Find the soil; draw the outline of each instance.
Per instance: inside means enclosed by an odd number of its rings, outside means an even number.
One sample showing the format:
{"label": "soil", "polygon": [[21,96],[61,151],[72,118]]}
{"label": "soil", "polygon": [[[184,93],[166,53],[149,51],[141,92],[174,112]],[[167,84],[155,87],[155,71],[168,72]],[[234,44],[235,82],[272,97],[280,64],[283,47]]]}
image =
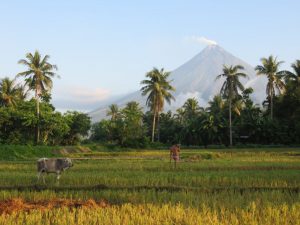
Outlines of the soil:
{"label": "soil", "polygon": [[90,199],[86,201],[73,200],[67,199],[55,199],[39,201],[25,201],[24,199],[20,198],[14,198],[8,200],[0,201],[0,215],[5,214],[10,214],[14,212],[24,211],[28,212],[32,210],[49,210],[49,209],[65,207],[72,209],[73,208],[78,208],[82,207],[91,208],[104,208],[110,206],[107,202],[103,200],[97,201]]}

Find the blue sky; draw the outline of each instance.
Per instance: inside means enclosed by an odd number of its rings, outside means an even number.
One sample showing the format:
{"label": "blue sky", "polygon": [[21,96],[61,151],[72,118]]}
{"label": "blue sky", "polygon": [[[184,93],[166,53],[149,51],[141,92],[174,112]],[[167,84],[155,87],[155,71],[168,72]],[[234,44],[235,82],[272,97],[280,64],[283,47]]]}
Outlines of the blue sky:
{"label": "blue sky", "polygon": [[47,1],[29,0],[25,1],[15,0],[0,1],[0,19],[1,23],[0,42],[0,77],[7,76],[11,77],[25,69],[16,62],[25,56],[26,52],[32,52],[37,49],[43,54],[49,54],[51,63],[57,64],[61,78],[54,80],[53,103],[59,110],[76,109],[87,111],[97,108],[101,100],[131,92],[140,88],[139,83],[153,66],[163,67],[167,70],[175,69],[201,51],[206,46],[205,42],[196,42],[193,37],[203,37],[215,41],[228,51],[254,66],[258,64],[260,58],[273,54],[285,62],[285,69],[296,59],[300,59],[300,32],[299,28],[300,16],[299,12],[300,0],[257,0],[245,1],[229,0],[191,1],[170,0],[160,1],[156,0],[148,1],[97,1],[55,0]]}

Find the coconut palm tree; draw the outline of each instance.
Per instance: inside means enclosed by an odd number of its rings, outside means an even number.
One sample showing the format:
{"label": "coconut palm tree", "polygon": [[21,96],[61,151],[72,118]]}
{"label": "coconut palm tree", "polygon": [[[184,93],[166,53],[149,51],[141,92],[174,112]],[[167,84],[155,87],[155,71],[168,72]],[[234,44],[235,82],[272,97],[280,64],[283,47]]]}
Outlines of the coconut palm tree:
{"label": "coconut palm tree", "polygon": [[208,105],[207,110],[212,114],[216,116],[221,114],[219,113],[221,113],[223,109],[225,104],[223,99],[222,99],[221,95],[215,95],[212,100],[208,102],[209,107]]}
{"label": "coconut palm tree", "polygon": [[232,111],[232,103],[239,95],[239,90],[243,91],[244,89],[243,85],[242,84],[239,80],[240,77],[245,78],[248,76],[244,73],[238,71],[243,70],[244,70],[244,67],[240,65],[232,66],[227,67],[229,66],[224,65],[223,68],[223,73],[219,75],[218,75],[216,79],[219,79],[223,77],[225,78],[225,80],[223,84],[220,92],[221,96],[229,101],[229,124],[230,142],[230,146],[232,146],[232,115],[231,117]]}
{"label": "coconut palm tree", "polygon": [[292,63],[291,66],[293,68],[294,72],[286,71],[286,80],[291,82],[292,83],[294,88],[299,87],[300,87],[300,60],[296,60],[295,63]]}
{"label": "coconut palm tree", "polygon": [[115,121],[119,113],[119,110],[118,105],[114,104],[111,104],[109,107],[109,108],[106,115],[109,116],[111,116],[111,121]]}
{"label": "coconut palm tree", "polygon": [[28,87],[24,84],[25,85],[18,85],[18,98],[22,101],[26,100],[27,99],[29,95],[29,91]]}
{"label": "coconut palm tree", "polygon": [[[37,50],[34,54],[30,53],[26,53],[26,59],[21,59],[18,63],[26,66],[28,70],[19,73],[17,76],[25,76],[25,81],[29,88],[35,92],[36,106],[36,113],[39,122],[40,111],[39,106],[39,102],[41,95],[45,92],[50,92],[53,85],[52,78],[54,78],[56,74],[53,71],[57,70],[57,66],[49,63],[48,61],[50,57],[49,55],[45,55],[43,58]],[[39,123],[36,129],[36,142],[39,143],[39,138],[40,134],[39,129]]]}
{"label": "coconut palm tree", "polygon": [[[141,85],[145,85],[141,88],[142,95],[144,96],[148,95],[146,102],[146,104],[151,110],[153,114],[152,135],[152,142],[154,142],[154,136],[156,124],[156,118],[159,120],[159,115],[160,113],[163,109],[165,101],[170,104],[171,100],[175,100],[175,99],[171,93],[171,91],[175,91],[175,88],[171,85],[169,80],[168,79],[170,72],[166,72],[163,68],[161,69],[153,68],[153,70],[152,70],[146,74],[146,78],[148,78],[148,79],[141,81]],[[157,121],[158,124],[160,122],[158,121]]]}
{"label": "coconut palm tree", "polygon": [[199,106],[198,101],[194,98],[191,98],[187,99],[183,106],[184,112],[185,112],[185,116],[188,118],[194,117],[195,116],[201,112],[205,111],[204,110],[203,108]]}
{"label": "coconut palm tree", "polygon": [[286,74],[286,71],[279,71],[279,68],[283,61],[277,61],[277,60],[276,56],[275,59],[272,55],[267,58],[261,58],[261,61],[262,65],[259,65],[255,67],[256,72],[257,70],[257,75],[263,75],[267,76],[268,80],[267,86],[266,88],[266,92],[268,99],[270,99],[271,114],[271,119],[273,119],[273,99],[276,93],[276,89],[281,95],[285,90],[285,85],[282,79]]}
{"label": "coconut palm tree", "polygon": [[126,115],[126,119],[133,123],[140,124],[142,123],[142,119],[143,113],[142,108],[140,107],[138,102],[132,101],[127,103],[125,108],[122,111],[122,113]]}
{"label": "coconut palm tree", "polygon": [[217,142],[221,143],[221,138],[219,134],[220,134],[220,131],[223,127],[223,123],[221,123],[216,119],[215,115],[211,114],[206,112],[206,113],[203,114],[200,127],[200,130],[202,134],[202,140],[204,143],[206,148],[209,141],[213,143],[215,141],[219,141]]}
{"label": "coconut palm tree", "polygon": [[0,105],[3,106],[8,107],[12,106],[13,107],[17,105],[17,101],[19,98],[19,91],[18,87],[15,83],[15,80],[12,80],[7,77],[5,78],[3,78],[0,83]]}
{"label": "coconut palm tree", "polygon": [[181,124],[182,124],[184,119],[185,111],[183,108],[184,107],[181,107],[177,109],[175,115],[174,113],[174,118]]}

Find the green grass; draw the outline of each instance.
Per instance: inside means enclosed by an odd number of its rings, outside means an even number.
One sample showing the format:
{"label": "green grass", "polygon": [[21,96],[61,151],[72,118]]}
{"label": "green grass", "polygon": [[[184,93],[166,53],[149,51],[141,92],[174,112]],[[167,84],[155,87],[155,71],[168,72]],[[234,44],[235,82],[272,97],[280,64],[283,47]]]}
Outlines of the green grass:
{"label": "green grass", "polygon": [[[48,189],[64,194],[76,192],[114,193],[103,195],[109,201],[122,198],[122,202],[131,202],[132,195],[137,202],[149,201],[153,196],[153,202],[157,202],[157,197],[153,193],[164,193],[162,199],[166,201],[170,200],[168,193],[176,192],[176,196],[181,196],[182,201],[186,199],[186,195],[191,197],[186,202],[192,201],[198,195],[202,196],[214,193],[221,196],[227,194],[233,198],[237,192],[241,195],[255,193],[254,197],[261,192],[265,195],[269,193],[283,193],[283,197],[289,192],[298,202],[300,183],[300,149],[295,148],[277,149],[262,149],[198,150],[182,150],[182,160],[176,169],[169,162],[167,150],[151,150],[120,152],[95,151],[86,153],[75,152],[68,156],[74,157],[74,167],[63,173],[58,187],[53,174],[46,177],[47,186],[41,183],[37,183],[36,162],[27,158],[31,155],[36,157],[46,153],[48,157],[53,155],[50,147],[45,147],[37,154],[37,149],[26,156],[26,161],[6,161],[0,163],[0,190],[6,191],[11,190],[35,191]],[[29,148],[29,152],[33,150]]]}
{"label": "green grass", "polygon": [[[178,169],[174,170],[167,161],[145,160],[113,160],[112,160],[75,161],[75,166],[63,174],[60,185],[63,186],[80,186],[103,185],[111,187],[150,186],[174,186],[197,187],[213,188],[220,187],[297,187],[300,183],[298,163],[294,162],[283,164],[268,162],[260,163],[256,162],[252,163],[230,163],[226,162],[196,163],[181,163]],[[0,169],[1,186],[10,185],[25,185],[36,184],[35,162],[11,163],[1,164]],[[53,184],[54,176],[50,175],[46,178],[49,185]],[[15,175],[10,176],[13,170]]]}
{"label": "green grass", "polygon": [[36,158],[45,157],[50,157],[59,156],[59,154],[55,153],[56,148],[58,147],[41,146],[11,145],[0,145],[0,161],[4,161],[25,160],[31,160]]}
{"label": "green grass", "polygon": [[[274,218],[280,218],[280,211],[287,208],[298,210],[300,201],[300,148],[226,149],[190,149],[182,150],[181,161],[176,169],[169,161],[169,150],[151,150],[109,151],[105,150],[83,151],[73,151],[65,156],[73,158],[75,166],[64,172],[58,185],[55,179],[55,175],[47,175],[45,186],[41,182],[37,183],[36,161],[37,157],[58,157],[63,156],[54,154],[58,148],[46,147],[31,147],[9,146],[4,149],[0,147],[0,156],[6,156],[0,163],[0,201],[15,198],[22,198],[29,201],[34,201],[61,198],[85,200],[92,198],[96,200],[105,199],[111,204],[122,207],[128,203],[136,210],[135,206],[151,204],[158,209],[167,205],[172,205],[171,209],[178,206],[188,209],[198,210],[205,215],[203,208],[207,208],[207,212],[214,213],[219,217],[226,211],[231,218],[236,212],[248,213],[249,206],[255,205],[257,212],[257,220],[263,219],[259,212],[277,207],[278,211],[274,211]],[[296,221],[296,214],[290,218]],[[220,221],[226,221],[220,217]]]}

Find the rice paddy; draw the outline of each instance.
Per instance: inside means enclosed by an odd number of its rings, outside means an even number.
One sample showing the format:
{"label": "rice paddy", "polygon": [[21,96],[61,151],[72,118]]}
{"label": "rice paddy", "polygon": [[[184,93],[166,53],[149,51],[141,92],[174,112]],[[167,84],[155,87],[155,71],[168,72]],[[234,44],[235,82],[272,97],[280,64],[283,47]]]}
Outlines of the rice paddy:
{"label": "rice paddy", "polygon": [[[37,182],[37,178],[35,158],[28,158],[20,160],[0,162],[0,203],[6,205],[13,202],[17,210],[0,210],[0,224],[39,224],[42,220],[42,224],[300,224],[300,148],[275,148],[273,149],[240,149],[182,150],[181,161],[176,169],[169,161],[169,154],[167,150],[123,151],[110,152],[106,151],[96,151],[80,153],[72,153],[67,156],[74,160],[74,167],[64,172],[58,184],[54,175],[47,175],[45,185],[41,182]],[[22,209],[19,205],[35,206]],[[55,207],[45,207],[52,203],[55,202]],[[99,202],[105,202],[105,207],[99,206]],[[65,202],[74,202],[69,204]]]}

